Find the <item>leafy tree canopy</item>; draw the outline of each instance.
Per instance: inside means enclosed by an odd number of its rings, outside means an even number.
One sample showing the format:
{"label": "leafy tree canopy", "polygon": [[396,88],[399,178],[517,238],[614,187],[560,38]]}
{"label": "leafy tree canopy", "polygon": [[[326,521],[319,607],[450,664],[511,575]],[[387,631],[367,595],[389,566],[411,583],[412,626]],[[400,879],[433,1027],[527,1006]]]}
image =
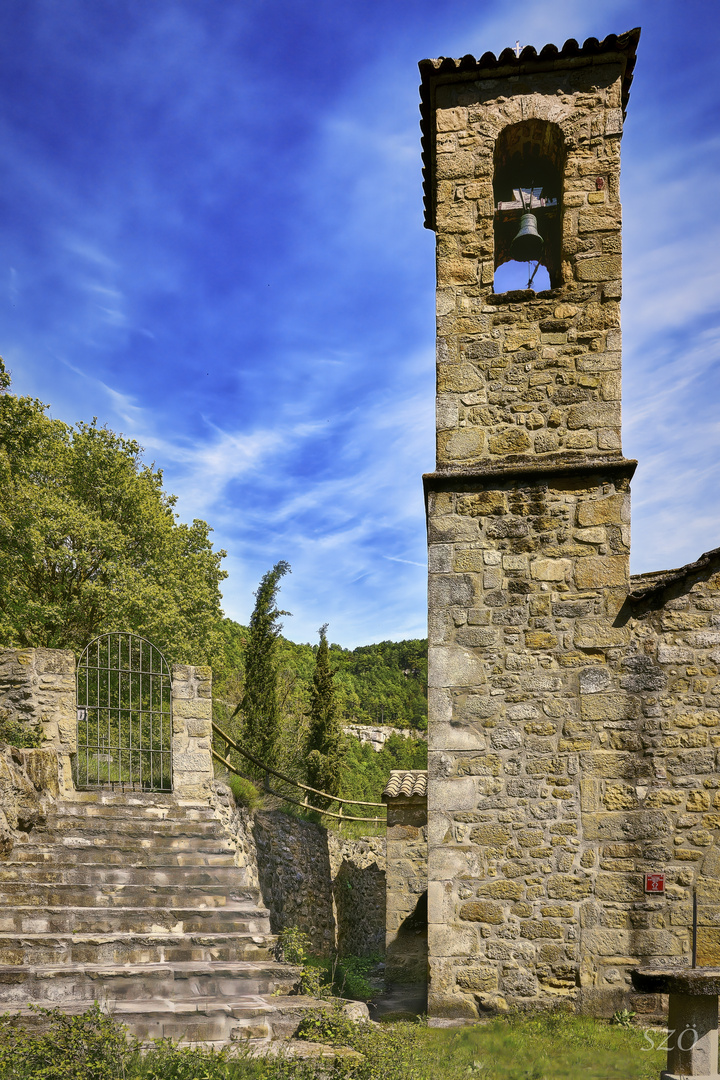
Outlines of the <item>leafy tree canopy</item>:
{"label": "leafy tree canopy", "polygon": [[131,630],[149,637],[172,661],[212,662],[221,647],[220,582],[226,575],[219,565],[226,552],[213,550],[206,522],[197,519],[190,525],[179,523],[173,510],[176,499],[162,490],[162,472],[142,463],[142,447],[96,423],[71,426],[47,416],[47,407],[36,399],[11,394],[9,374],[0,359],[0,642],[5,645],[82,649],[96,635],[111,630]]}

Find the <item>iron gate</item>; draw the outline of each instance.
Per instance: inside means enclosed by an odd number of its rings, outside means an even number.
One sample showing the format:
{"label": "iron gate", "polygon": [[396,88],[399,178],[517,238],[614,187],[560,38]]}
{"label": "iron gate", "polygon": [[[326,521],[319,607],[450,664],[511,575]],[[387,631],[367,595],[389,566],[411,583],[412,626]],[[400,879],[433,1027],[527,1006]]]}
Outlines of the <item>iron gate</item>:
{"label": "iron gate", "polygon": [[77,666],[77,730],[76,785],[80,788],[115,787],[167,791],[172,790],[172,723],[170,670],[161,652],[146,639],[130,633],[110,633],[96,639],[86,647]]}

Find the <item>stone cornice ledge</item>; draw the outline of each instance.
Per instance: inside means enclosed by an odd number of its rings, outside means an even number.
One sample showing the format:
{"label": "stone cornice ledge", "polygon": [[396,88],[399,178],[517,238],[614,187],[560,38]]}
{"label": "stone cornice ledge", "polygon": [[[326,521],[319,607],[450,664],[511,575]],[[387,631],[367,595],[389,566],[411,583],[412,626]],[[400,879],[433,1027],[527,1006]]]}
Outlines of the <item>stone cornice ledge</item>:
{"label": "stone cornice ledge", "polygon": [[526,479],[530,482],[552,476],[565,477],[597,473],[614,473],[631,480],[637,466],[637,460],[614,455],[590,457],[582,454],[576,460],[564,455],[560,458],[551,459],[538,459],[514,457],[511,462],[480,464],[469,467],[454,468],[423,474],[423,482],[426,498],[429,491],[440,491],[467,490],[475,485],[486,487],[491,483],[517,479]]}

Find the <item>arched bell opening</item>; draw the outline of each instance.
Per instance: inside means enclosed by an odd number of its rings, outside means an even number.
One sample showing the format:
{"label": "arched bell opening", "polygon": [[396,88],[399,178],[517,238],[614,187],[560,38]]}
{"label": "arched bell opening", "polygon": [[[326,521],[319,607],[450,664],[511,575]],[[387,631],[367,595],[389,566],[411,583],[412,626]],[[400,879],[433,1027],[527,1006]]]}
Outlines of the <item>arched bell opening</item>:
{"label": "arched bell opening", "polygon": [[[517,288],[539,290],[559,286],[561,282],[562,186],[565,155],[562,131],[557,124],[534,119],[510,125],[502,130],[495,144],[494,157],[494,291],[498,293]],[[508,264],[516,264],[507,270],[502,269]]]}

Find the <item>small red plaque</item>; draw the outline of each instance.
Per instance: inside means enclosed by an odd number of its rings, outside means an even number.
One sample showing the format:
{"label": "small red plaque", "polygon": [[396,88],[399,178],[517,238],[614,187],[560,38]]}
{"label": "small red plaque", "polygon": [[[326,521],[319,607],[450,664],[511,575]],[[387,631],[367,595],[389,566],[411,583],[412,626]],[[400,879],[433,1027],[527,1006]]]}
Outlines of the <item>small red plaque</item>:
{"label": "small red plaque", "polygon": [[665,875],[662,873],[649,873],[645,875],[645,886],[644,891],[648,894],[664,894],[665,890]]}

